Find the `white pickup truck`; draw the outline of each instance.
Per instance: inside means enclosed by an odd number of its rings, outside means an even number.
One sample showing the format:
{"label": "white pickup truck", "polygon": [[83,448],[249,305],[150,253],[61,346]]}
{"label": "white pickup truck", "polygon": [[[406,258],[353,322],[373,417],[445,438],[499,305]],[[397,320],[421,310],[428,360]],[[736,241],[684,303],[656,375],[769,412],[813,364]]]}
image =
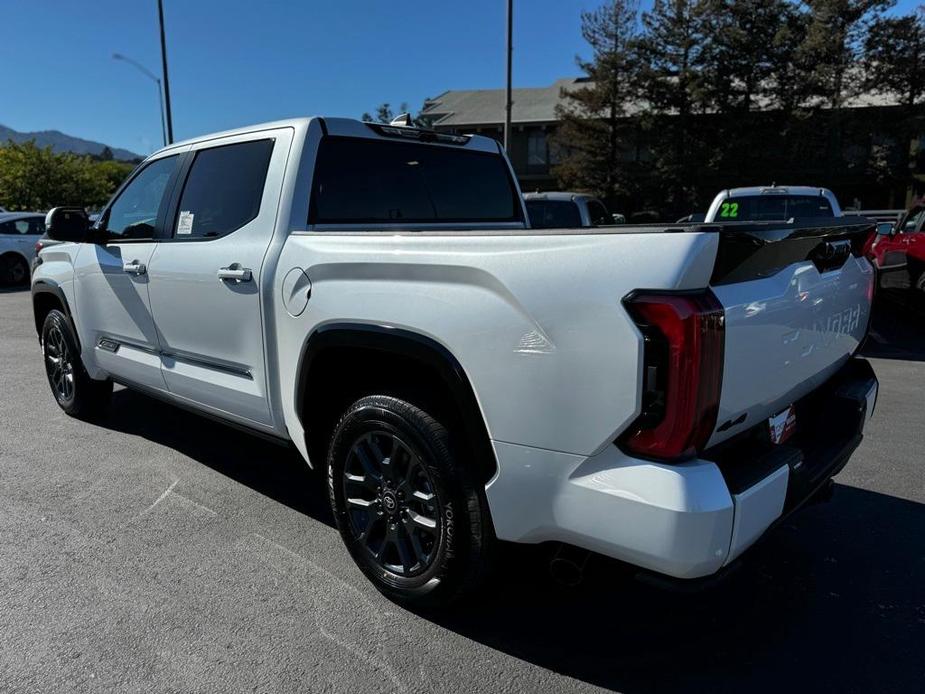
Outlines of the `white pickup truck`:
{"label": "white pickup truck", "polygon": [[114,382],[295,446],[312,466],[326,470],[335,518],[349,552],[374,584],[393,599],[431,605],[444,603],[478,584],[490,564],[495,541],[555,542],[604,554],[666,576],[690,580],[719,572],[839,471],[858,444],[877,395],[877,381],[868,363],[855,357],[867,330],[875,274],[860,250],[874,230],[868,219],[848,218],[789,223],[531,230],[511,168],[495,140],[332,118],[304,118],[222,133],[168,146],[141,163],[91,228],[79,209],[58,208],[48,214],[49,237],[65,242],[42,250],[32,285],[35,320],[51,390],[64,412],[81,417],[102,416]]}

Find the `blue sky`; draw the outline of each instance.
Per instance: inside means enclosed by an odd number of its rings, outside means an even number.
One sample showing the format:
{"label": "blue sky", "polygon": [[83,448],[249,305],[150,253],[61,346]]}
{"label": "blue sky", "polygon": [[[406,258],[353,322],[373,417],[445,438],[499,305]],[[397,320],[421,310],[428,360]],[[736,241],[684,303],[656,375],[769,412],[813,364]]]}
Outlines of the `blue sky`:
{"label": "blue sky", "polygon": [[[318,114],[356,117],[382,102],[407,102],[417,109],[425,98],[449,89],[503,87],[504,79],[505,0],[424,3],[372,0],[295,0],[286,3],[269,0],[164,0],[175,139],[290,116]],[[126,63],[112,60],[112,52],[124,53],[158,73],[160,64],[155,0],[0,0],[3,39],[0,43],[0,123],[21,131],[53,129],[145,154],[160,146],[161,130],[154,84]],[[588,53],[579,32],[579,10],[599,6],[599,0],[515,0],[514,86],[539,86],[576,73],[574,55]],[[915,8],[915,0],[902,0],[896,10]]]}

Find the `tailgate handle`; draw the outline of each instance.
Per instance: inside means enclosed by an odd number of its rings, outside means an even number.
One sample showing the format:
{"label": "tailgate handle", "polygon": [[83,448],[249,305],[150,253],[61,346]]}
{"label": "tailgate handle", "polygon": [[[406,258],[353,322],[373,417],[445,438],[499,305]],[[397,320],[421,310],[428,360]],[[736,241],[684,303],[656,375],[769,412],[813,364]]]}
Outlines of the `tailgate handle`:
{"label": "tailgate handle", "polygon": [[813,262],[820,271],[835,269],[841,267],[845,263],[851,252],[851,242],[848,240],[840,240],[836,241],[825,241],[814,249],[812,256]]}

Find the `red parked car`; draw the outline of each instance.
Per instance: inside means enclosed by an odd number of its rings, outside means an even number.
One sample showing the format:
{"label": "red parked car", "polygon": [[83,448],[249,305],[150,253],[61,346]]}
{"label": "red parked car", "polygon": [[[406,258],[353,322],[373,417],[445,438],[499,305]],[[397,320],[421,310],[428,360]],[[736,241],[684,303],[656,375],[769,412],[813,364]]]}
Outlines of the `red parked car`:
{"label": "red parked car", "polygon": [[878,269],[880,287],[884,289],[914,289],[925,293],[925,227],[925,206],[917,206],[908,211],[895,225],[888,222],[879,222],[877,228],[878,236],[871,249],[872,260]]}

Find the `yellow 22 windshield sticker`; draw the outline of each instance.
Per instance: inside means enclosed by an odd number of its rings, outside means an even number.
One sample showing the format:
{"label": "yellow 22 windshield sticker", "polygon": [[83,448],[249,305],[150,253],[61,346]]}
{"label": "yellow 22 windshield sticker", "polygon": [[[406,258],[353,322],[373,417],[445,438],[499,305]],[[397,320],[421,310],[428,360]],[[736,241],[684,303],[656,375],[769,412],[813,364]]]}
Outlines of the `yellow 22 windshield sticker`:
{"label": "yellow 22 windshield sticker", "polygon": [[726,202],[721,204],[721,208],[720,217],[725,218],[737,218],[738,212],[739,204],[734,202],[730,203]]}

